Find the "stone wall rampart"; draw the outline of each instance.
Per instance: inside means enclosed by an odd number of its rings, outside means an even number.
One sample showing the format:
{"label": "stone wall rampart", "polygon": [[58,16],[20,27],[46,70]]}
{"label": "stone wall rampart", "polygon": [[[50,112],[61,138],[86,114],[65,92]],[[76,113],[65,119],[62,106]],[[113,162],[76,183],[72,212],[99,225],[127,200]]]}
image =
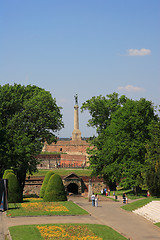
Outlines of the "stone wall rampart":
{"label": "stone wall rampart", "polygon": [[71,140],[69,141],[57,141],[57,143],[53,143],[50,145],[45,144],[44,149],[43,147],[43,152],[60,152],[74,154],[74,153],[79,154],[84,154],[85,156],[86,152],[86,149],[90,146],[89,143],[88,143],[84,140]]}
{"label": "stone wall rampart", "polygon": [[[30,194],[35,194],[39,196],[41,187],[44,179],[44,177],[30,177],[30,179],[26,178],[24,190],[23,194],[25,195]],[[103,183],[103,179],[102,178],[94,177],[91,178],[87,176],[78,176],[83,179],[82,180],[85,186],[85,191],[88,191],[89,179],[93,180],[92,181],[92,191],[96,193],[100,193],[101,189],[105,188],[107,186]],[[62,181],[65,177],[67,176],[62,176]]]}
{"label": "stone wall rampart", "polygon": [[37,158],[41,161],[39,165],[38,164],[38,169],[47,169],[60,168],[58,167],[65,168],[77,168],[85,167],[87,164],[86,155],[80,155],[62,154],[42,154],[37,156]]}

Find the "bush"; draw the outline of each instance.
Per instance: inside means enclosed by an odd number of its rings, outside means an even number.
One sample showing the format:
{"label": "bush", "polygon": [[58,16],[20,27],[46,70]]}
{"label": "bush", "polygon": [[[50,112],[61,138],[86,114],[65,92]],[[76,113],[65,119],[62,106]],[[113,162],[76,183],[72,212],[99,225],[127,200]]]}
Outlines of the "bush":
{"label": "bush", "polygon": [[23,199],[19,183],[15,174],[11,172],[6,175],[6,179],[8,179],[8,202],[11,203],[15,203],[22,202],[22,198]]}
{"label": "bush", "polygon": [[9,173],[13,173],[15,172],[11,169],[6,169],[4,172],[3,177],[1,178],[6,179],[7,174]]}
{"label": "bush", "polygon": [[63,184],[61,177],[57,174],[53,174],[55,175],[52,175],[49,181],[45,192],[44,199],[45,202],[54,202],[63,201],[67,201],[67,199],[64,185]]}
{"label": "bush", "polygon": [[48,171],[46,175],[42,184],[42,186],[40,192],[40,198],[43,198],[44,196],[47,185],[50,178],[54,173],[52,170],[50,171]]}

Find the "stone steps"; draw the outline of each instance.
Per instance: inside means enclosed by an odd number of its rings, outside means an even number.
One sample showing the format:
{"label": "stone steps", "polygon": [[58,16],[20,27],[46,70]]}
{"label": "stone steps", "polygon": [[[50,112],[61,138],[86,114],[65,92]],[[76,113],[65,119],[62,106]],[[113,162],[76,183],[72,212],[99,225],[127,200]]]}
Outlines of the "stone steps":
{"label": "stone steps", "polygon": [[153,201],[144,206],[133,211],[133,213],[137,214],[144,217],[145,218],[153,222],[153,223],[160,222],[160,201]]}

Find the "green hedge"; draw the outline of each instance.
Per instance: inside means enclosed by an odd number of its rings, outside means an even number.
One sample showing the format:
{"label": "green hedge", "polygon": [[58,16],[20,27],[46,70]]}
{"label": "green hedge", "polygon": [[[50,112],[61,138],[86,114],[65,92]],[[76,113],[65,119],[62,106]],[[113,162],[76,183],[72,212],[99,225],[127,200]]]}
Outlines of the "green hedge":
{"label": "green hedge", "polygon": [[67,199],[64,185],[63,184],[61,177],[57,174],[53,174],[55,175],[52,175],[49,181],[45,192],[44,199],[45,202],[54,202],[63,201],[67,201]]}
{"label": "green hedge", "polygon": [[50,178],[54,173],[52,170],[50,171],[48,171],[46,175],[42,184],[42,186],[40,190],[40,198],[43,198],[44,196],[47,185]]}
{"label": "green hedge", "polygon": [[4,172],[3,177],[1,178],[5,179],[8,173],[13,173],[15,172],[11,169],[6,169]]}
{"label": "green hedge", "polygon": [[6,175],[6,179],[8,179],[8,202],[11,203],[15,203],[22,202],[22,200],[23,200],[21,191],[19,183],[15,174],[11,172]]}

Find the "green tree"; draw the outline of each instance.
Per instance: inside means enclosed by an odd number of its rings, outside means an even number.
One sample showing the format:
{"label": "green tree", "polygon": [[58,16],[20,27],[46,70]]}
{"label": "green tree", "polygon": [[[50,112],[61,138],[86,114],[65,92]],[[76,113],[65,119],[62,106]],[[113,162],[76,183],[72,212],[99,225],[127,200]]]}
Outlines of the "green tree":
{"label": "green tree", "polygon": [[62,118],[60,111],[61,108],[56,105],[56,100],[52,98],[51,94],[43,89],[36,86],[23,86],[15,84],[13,85],[14,86],[7,84],[3,86],[0,86],[0,123],[1,129],[0,129],[3,134],[3,143],[0,148],[1,151],[0,156],[2,156],[0,160],[0,171],[4,173],[4,170],[12,167],[16,175],[21,187],[22,192],[23,190],[25,181],[26,173],[29,172],[30,174],[35,171],[36,171],[36,167],[39,162],[35,157],[41,152],[44,142],[50,143],[56,140],[55,133],[63,127]]}
{"label": "green tree", "polygon": [[150,135],[151,137],[146,146],[146,148],[147,152],[145,158],[145,165],[144,170],[145,182],[149,191],[151,194],[151,195],[159,197],[160,195],[160,122],[157,123],[153,122],[152,123],[150,127]]}
{"label": "green tree", "polygon": [[45,193],[46,188],[48,184],[50,178],[54,173],[52,170],[50,171],[48,171],[46,175],[42,184],[42,186],[40,192],[40,198],[43,198]]}
{"label": "green tree", "polygon": [[11,172],[6,175],[6,179],[8,179],[8,202],[11,203],[15,203],[22,202],[22,194],[19,183],[17,179],[15,174]]}
{"label": "green tree", "polygon": [[111,119],[111,114],[121,107],[126,101],[127,100],[126,96],[122,95],[123,96],[119,97],[118,93],[113,92],[115,93],[107,95],[105,97],[101,95],[96,97],[95,96],[88,100],[82,104],[81,111],[88,110],[91,116],[91,119],[89,119],[88,124],[88,126],[95,127],[97,128],[97,133],[101,133],[110,123]]}
{"label": "green tree", "polygon": [[[3,128],[2,129],[1,119],[0,117],[0,168],[1,170],[3,159],[3,158],[5,155],[5,132]],[[0,178],[2,178],[2,176],[4,169],[1,171],[0,169]],[[1,112],[0,115],[1,117]]]}
{"label": "green tree", "polygon": [[98,175],[102,176],[110,187],[114,189],[116,182],[118,183],[121,182],[122,187],[134,187],[137,189],[140,185],[143,179],[141,174],[144,165],[145,159],[146,148],[145,148],[147,140],[150,139],[148,127],[153,119],[154,120],[157,121],[157,117],[154,112],[154,108],[151,102],[144,99],[141,99],[138,101],[131,100],[124,97],[125,100],[122,105],[118,105],[115,111],[111,113],[108,120],[108,111],[106,117],[108,123],[98,136],[90,142],[96,147],[88,151],[90,155],[90,164],[94,175]]}
{"label": "green tree", "polygon": [[44,201],[47,202],[54,202],[63,201],[67,201],[67,199],[64,185],[63,184],[61,177],[57,174],[55,174],[51,176],[48,183],[44,196]]}

